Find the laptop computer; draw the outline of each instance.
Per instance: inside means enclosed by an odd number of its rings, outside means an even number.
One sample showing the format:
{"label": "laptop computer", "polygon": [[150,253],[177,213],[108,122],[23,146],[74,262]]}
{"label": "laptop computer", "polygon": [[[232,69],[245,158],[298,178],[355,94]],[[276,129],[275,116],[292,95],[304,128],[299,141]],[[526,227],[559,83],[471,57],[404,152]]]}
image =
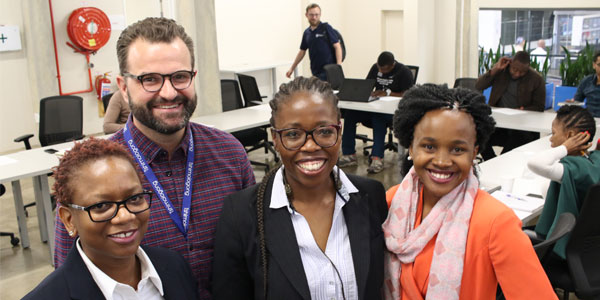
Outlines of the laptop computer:
{"label": "laptop computer", "polygon": [[344,101],[367,102],[372,101],[378,98],[371,98],[370,96],[376,83],[375,79],[355,79],[345,78],[343,82],[339,92],[337,95],[339,99]]}

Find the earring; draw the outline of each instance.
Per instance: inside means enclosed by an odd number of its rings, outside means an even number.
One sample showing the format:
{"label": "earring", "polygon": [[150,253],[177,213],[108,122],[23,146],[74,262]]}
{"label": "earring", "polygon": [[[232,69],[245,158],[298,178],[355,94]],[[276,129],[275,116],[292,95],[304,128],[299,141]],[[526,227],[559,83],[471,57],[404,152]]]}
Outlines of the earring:
{"label": "earring", "polygon": [[285,169],[284,168],[282,175],[284,186],[285,192],[287,197],[291,204],[291,199],[293,199],[293,192],[291,188],[291,187],[287,181],[285,173]]}
{"label": "earring", "polygon": [[74,232],[73,231],[69,231],[68,233],[70,237],[71,235],[71,238],[74,234]]}
{"label": "earring", "polygon": [[412,159],[412,158],[409,154],[407,157],[407,160],[411,161]]}

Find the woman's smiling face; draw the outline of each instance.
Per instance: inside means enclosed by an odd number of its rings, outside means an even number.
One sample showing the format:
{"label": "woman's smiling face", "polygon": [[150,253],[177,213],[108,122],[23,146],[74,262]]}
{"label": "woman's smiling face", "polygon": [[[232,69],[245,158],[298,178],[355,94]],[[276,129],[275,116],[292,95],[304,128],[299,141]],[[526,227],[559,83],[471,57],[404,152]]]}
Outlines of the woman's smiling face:
{"label": "woman's smiling face", "polygon": [[413,160],[415,170],[424,186],[423,198],[436,201],[450,192],[467,178],[473,164],[473,160],[479,151],[476,145],[476,129],[474,121],[468,113],[455,109],[438,109],[427,112],[416,125],[412,142],[409,148],[409,153]]}

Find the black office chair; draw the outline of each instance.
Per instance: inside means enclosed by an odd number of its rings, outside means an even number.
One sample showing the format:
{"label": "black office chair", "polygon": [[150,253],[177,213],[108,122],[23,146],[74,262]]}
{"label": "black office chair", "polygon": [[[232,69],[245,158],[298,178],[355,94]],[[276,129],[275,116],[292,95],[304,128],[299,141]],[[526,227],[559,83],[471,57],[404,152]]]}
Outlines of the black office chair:
{"label": "black office chair", "polygon": [[412,72],[413,78],[413,85],[416,84],[418,74],[419,70],[419,68],[418,66],[408,65],[404,65]]}
{"label": "black office chair", "polygon": [[[10,237],[10,241],[13,246],[13,247],[18,245],[20,241],[18,237],[15,237],[14,233],[8,232],[0,232],[0,236],[8,236]],[[2,196],[5,192],[6,190],[4,185],[2,184],[0,184],[0,196]]]}
{"label": "black office chair", "polygon": [[[530,238],[533,244],[533,247],[542,265],[551,256],[552,250],[557,241],[572,231],[576,223],[576,217],[571,213],[567,212],[560,215],[553,231],[546,239],[539,237],[536,232],[530,229],[524,229],[524,231]],[[498,285],[496,300],[505,300],[505,298],[500,287]]]}
{"label": "black office chair", "polygon": [[532,241],[534,249],[541,263],[543,264],[549,256],[553,248],[557,241],[572,231],[576,223],[576,218],[572,213],[566,212],[561,214],[556,222],[553,232],[545,239],[540,239],[538,235],[534,231],[527,229],[523,231],[529,236]]}
{"label": "black office chair", "polygon": [[[55,96],[44,98],[40,102],[40,111],[39,138],[41,146],[46,146],[81,139],[83,138],[82,132],[83,120],[82,98],[77,96]],[[26,149],[32,149],[29,140],[34,134],[27,134],[14,139],[15,142],[23,142]]]}
{"label": "black office chair", "polygon": [[464,88],[480,92],[475,87],[475,83],[476,85],[477,78],[471,78],[466,77],[462,78],[458,78],[455,80],[453,88],[461,87]]}
{"label": "black office chair", "polygon": [[564,299],[568,299],[571,292],[575,292],[578,298],[583,299],[600,299],[600,217],[600,182],[590,187],[582,206],[574,228],[571,233],[570,238],[566,247],[566,261],[556,255],[551,255],[543,265],[553,287],[562,289],[564,292]]}
{"label": "black office chair", "polygon": [[[272,152],[275,158],[275,162],[280,161],[272,145],[268,140],[268,135],[266,129],[263,127],[257,127],[233,132],[232,135],[237,138],[246,149],[247,153],[262,148],[264,148],[265,153]],[[238,83],[236,80],[223,79],[221,82],[222,104],[223,111],[228,111],[243,108],[243,104]],[[265,167],[268,172],[269,169],[269,165],[265,163],[253,161],[250,161],[251,164]]]}
{"label": "black office chair", "polygon": [[114,93],[110,93],[108,94],[103,96],[102,99],[104,110],[105,113],[106,111],[111,98],[112,97]]}
{"label": "black office chair", "polygon": [[251,76],[241,74],[237,74],[242,93],[243,97],[243,101],[245,107],[259,105],[263,103],[262,99],[267,97],[261,95],[255,78]]}
{"label": "black office chair", "polygon": [[[82,98],[78,96],[54,96],[41,99],[40,106],[39,139],[42,147],[80,139],[84,137],[82,133],[83,119]],[[33,137],[33,133],[14,138],[14,142],[23,142],[26,149],[29,150],[31,147],[29,139]],[[25,215],[28,216],[26,208],[35,205],[34,201],[25,205]]]}
{"label": "black office chair", "polygon": [[339,90],[345,78],[343,71],[342,66],[337,64],[328,64],[324,66],[324,69],[326,73],[327,81],[331,86],[331,88],[335,90]]}

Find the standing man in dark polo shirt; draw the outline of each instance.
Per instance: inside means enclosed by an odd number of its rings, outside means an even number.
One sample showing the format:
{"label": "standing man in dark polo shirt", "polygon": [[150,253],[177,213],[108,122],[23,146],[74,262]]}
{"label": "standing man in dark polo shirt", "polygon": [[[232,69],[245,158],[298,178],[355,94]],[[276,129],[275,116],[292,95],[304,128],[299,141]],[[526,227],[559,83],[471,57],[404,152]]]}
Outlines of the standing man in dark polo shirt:
{"label": "standing man in dark polo shirt", "polygon": [[[525,110],[538,111],[543,111],[545,104],[545,84],[543,79],[540,74],[529,66],[530,62],[530,58],[528,53],[524,51],[518,51],[513,58],[503,57],[495,64],[491,70],[479,77],[476,83],[476,88],[481,91],[492,86],[488,104],[493,107],[501,107]],[[540,134],[527,131],[497,128],[490,138],[489,142],[482,154],[483,158],[487,160],[496,156],[491,146],[503,146],[502,154],[538,138]]]}
{"label": "standing man in dark polo shirt", "polygon": [[[391,124],[393,118],[392,114],[375,113],[353,110],[346,110],[344,113],[344,123],[342,139],[342,155],[338,162],[338,166],[342,167],[357,166],[357,158],[355,152],[356,125],[359,123],[373,128],[373,146],[371,156],[371,162],[367,170],[368,173],[378,173],[382,171],[384,167],[383,160],[384,154],[385,136],[388,124]],[[375,89],[372,93],[372,97],[389,96],[395,96],[399,97],[403,96],[404,92],[413,86],[414,79],[410,70],[403,64],[395,60],[394,56],[391,52],[385,51],[379,55],[376,63],[372,65],[366,79],[376,79]]]}
{"label": "standing man in dark polo shirt", "polygon": [[[172,20],[164,18],[147,18],[127,27],[121,34],[117,42],[117,53],[120,71],[117,81],[120,91],[131,108],[131,113],[125,127],[109,138],[120,143],[129,150],[136,161],[144,189],[154,193],[148,226],[142,244],[169,248],[180,253],[190,265],[198,284],[200,299],[210,299],[210,277],[214,247],[214,236],[224,197],[255,183],[255,178],[244,148],[231,134],[189,121],[197,105],[197,97],[193,81],[197,72],[194,68],[194,45],[182,26]],[[116,229],[123,219],[118,216],[108,221],[114,226],[106,226],[106,221],[90,224],[105,239],[104,243],[115,248],[128,246],[128,237],[137,234],[134,228],[123,227],[118,230],[108,231],[108,227]],[[76,233],[68,233],[58,217],[55,228],[55,267],[60,266],[64,261],[67,253],[77,238]],[[108,198],[103,201],[122,201],[123,199]],[[89,212],[78,211],[84,215]],[[121,206],[121,210],[128,208]]]}
{"label": "standing man in dark polo shirt", "polygon": [[292,73],[305,56],[307,48],[309,51],[309,55],[311,63],[311,71],[314,76],[322,80],[326,81],[326,74],[323,67],[328,64],[342,64],[342,49],[339,39],[330,24],[320,22],[321,10],[318,4],[314,3],[307,6],[305,14],[309,22],[310,26],[304,31],[299,51],[290,69],[286,72],[286,76],[290,78]]}

